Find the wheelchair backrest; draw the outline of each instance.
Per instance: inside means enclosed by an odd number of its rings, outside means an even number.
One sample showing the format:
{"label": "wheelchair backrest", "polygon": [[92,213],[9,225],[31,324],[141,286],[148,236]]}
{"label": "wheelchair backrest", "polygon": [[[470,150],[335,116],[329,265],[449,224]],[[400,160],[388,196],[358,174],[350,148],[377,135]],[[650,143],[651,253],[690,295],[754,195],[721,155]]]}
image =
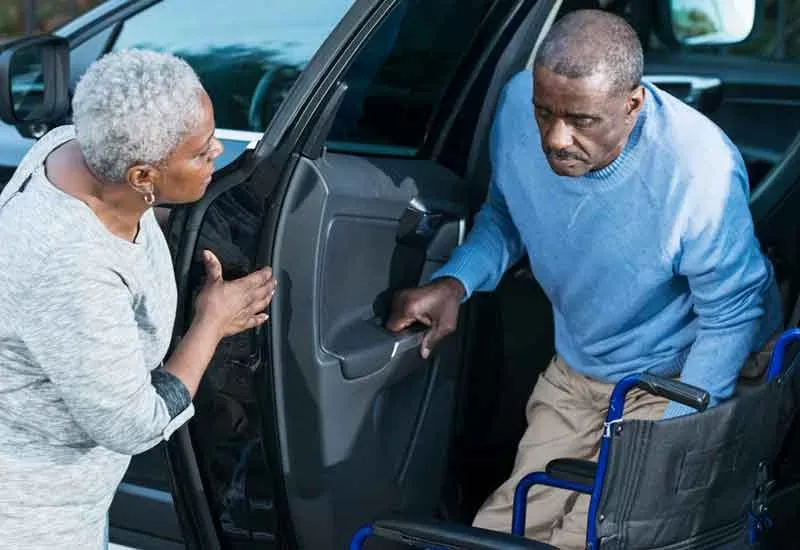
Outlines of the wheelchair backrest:
{"label": "wheelchair backrest", "polygon": [[711,549],[744,548],[746,529],[757,492],[771,480],[773,466],[797,411],[800,393],[800,376],[792,376],[793,368],[770,382],[747,389],[729,401],[704,412],[658,422],[625,420],[613,426],[608,467],[597,515],[595,519],[601,549]]}

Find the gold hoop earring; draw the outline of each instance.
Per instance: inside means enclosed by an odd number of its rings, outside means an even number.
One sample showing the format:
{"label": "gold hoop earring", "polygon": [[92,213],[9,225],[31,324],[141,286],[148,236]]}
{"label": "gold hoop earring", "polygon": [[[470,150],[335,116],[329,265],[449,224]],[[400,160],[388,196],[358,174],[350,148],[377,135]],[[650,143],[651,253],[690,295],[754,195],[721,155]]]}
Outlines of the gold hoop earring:
{"label": "gold hoop earring", "polygon": [[143,198],[145,203],[149,206],[153,206],[155,203],[155,194],[151,191],[145,192]]}

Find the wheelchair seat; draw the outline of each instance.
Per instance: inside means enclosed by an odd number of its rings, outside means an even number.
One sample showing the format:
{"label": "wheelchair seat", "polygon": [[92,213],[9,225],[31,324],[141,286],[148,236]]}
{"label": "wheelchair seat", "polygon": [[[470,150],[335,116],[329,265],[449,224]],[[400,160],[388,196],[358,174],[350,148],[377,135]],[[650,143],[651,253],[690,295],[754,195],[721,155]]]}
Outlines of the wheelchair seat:
{"label": "wheelchair seat", "polygon": [[[772,525],[768,503],[775,484],[775,466],[800,406],[800,376],[795,376],[797,358],[785,369],[788,345],[800,342],[800,329],[790,329],[777,340],[764,382],[749,387],[722,404],[705,411],[709,397],[705,391],[681,383],[644,374],[627,377],[614,386],[597,462],[561,458],[550,463],[545,472],[531,473],[519,482],[515,495],[511,535],[444,523],[404,521],[378,522],[362,529],[353,540],[350,550],[359,550],[367,538],[374,536],[399,541],[418,548],[483,549],[551,548],[523,538],[528,489],[538,483],[591,495],[586,542],[587,550],[680,550],[764,548],[762,536]],[[622,420],[625,396],[634,386],[696,408],[700,413],[658,421]]]}

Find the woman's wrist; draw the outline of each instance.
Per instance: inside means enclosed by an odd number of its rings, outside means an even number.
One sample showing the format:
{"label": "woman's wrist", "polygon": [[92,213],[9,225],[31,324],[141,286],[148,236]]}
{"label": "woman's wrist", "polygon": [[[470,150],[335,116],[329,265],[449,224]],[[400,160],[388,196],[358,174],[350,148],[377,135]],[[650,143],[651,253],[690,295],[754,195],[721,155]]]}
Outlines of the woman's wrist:
{"label": "woman's wrist", "polygon": [[220,322],[206,315],[196,315],[189,329],[191,332],[198,333],[198,337],[205,342],[212,342],[215,348],[224,336],[224,332]]}
{"label": "woman's wrist", "polygon": [[196,394],[200,381],[212,358],[221,339],[221,331],[219,325],[211,319],[201,316],[196,316],[191,325],[165,366],[165,370],[175,376],[183,382],[192,397]]}

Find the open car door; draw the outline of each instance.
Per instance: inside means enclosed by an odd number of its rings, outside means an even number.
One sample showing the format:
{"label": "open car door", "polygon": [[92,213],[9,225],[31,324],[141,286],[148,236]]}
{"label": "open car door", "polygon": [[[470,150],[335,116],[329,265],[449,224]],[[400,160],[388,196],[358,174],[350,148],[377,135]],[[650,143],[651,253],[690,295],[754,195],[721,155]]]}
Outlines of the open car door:
{"label": "open car door", "polygon": [[484,102],[513,68],[509,60],[500,76],[497,67],[509,43],[517,37],[519,51],[531,51],[537,32],[517,36],[518,28],[544,19],[553,3],[518,0],[463,2],[456,0],[358,0],[298,79],[258,146],[217,175],[206,196],[198,204],[174,210],[169,231],[180,291],[177,337],[189,326],[192,298],[203,283],[201,249],[210,248],[222,259],[226,278],[234,278],[263,265],[272,265],[279,281],[268,326],[222,342],[195,401],[196,418],[169,443],[173,489],[188,545],[199,548],[297,547],[306,550],[343,548],[359,525],[386,514],[436,516],[440,506],[463,361],[463,330],[445,341],[428,361],[419,356],[420,330],[397,335],[383,329],[393,292],[423,283],[463,239],[470,216],[482,201],[487,182],[469,178],[476,126],[489,127]]}
{"label": "open car door", "polygon": [[[219,548],[300,548],[310,550],[344,547],[359,525],[390,514],[440,516],[450,442],[456,428],[459,388],[464,362],[464,328],[441,344],[429,361],[419,357],[420,330],[396,336],[382,328],[395,291],[423,283],[463,238],[488,185],[484,144],[497,95],[506,79],[525,62],[556,0],[357,0],[281,101],[260,141],[217,171],[205,197],[195,204],[172,207],[166,232],[173,255],[179,294],[174,342],[178,341],[191,324],[193,298],[204,283],[201,250],[212,249],[223,263],[225,279],[237,278],[263,265],[272,265],[280,282],[267,326],[222,341],[195,399],[196,418],[174,434],[167,446],[173,500],[187,547],[208,550]],[[38,83],[16,98],[5,97],[18,123],[59,122],[68,110],[66,45],[54,42],[42,67],[45,113],[29,110],[18,100],[39,92]],[[282,75],[270,74],[263,86],[271,86]]]}

